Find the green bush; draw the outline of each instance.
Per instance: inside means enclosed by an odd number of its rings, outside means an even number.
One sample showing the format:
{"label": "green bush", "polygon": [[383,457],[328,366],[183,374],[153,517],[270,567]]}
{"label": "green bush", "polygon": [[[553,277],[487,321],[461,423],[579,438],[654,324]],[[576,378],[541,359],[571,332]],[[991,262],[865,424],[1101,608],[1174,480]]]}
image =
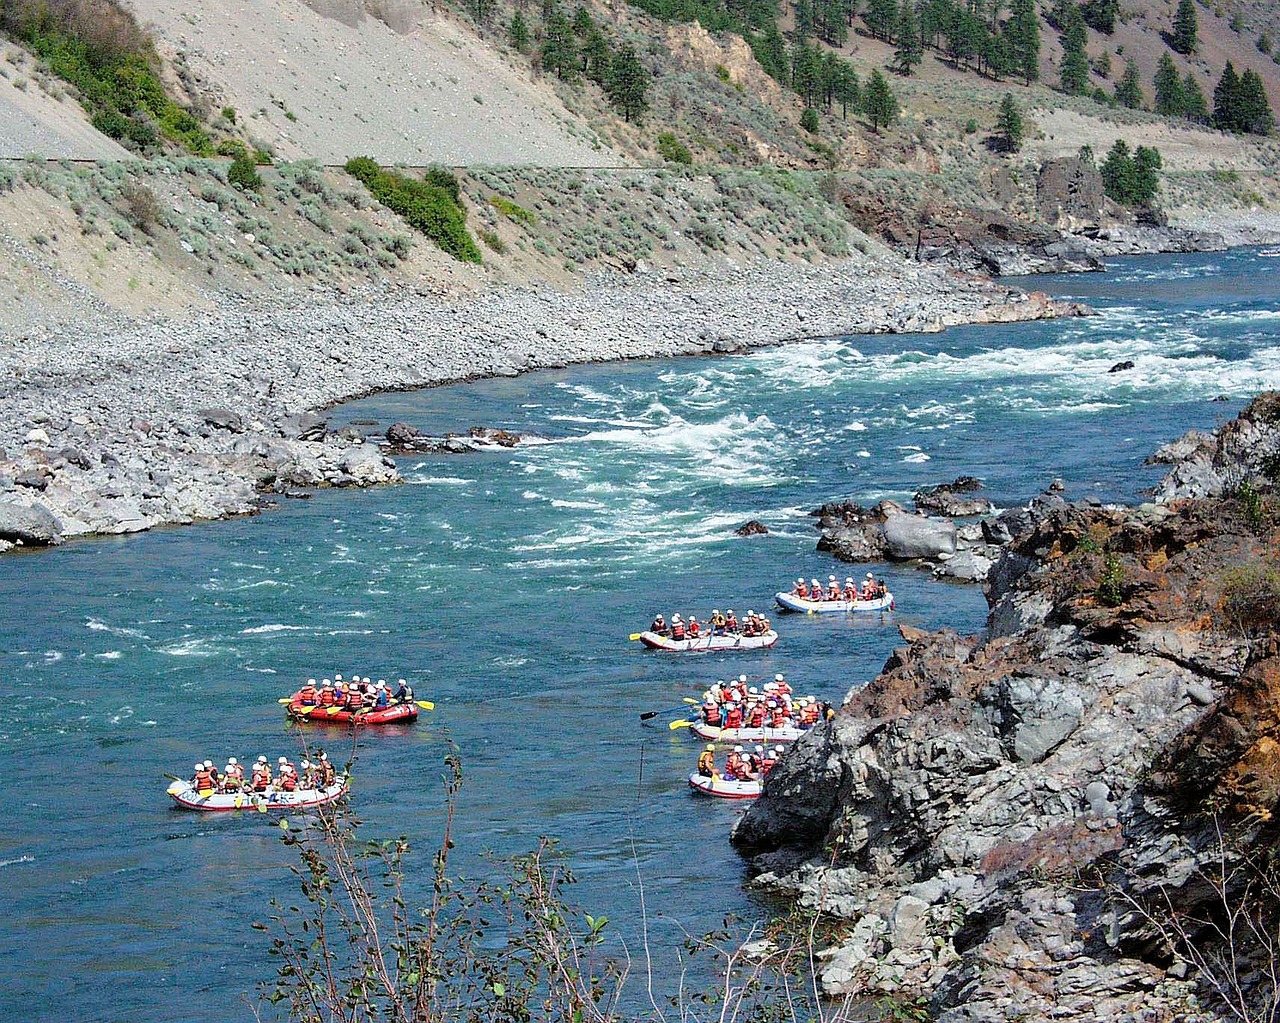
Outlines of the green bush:
{"label": "green bush", "polygon": [[483,242],[492,250],[497,253],[501,254],[506,252],[507,246],[503,241],[495,232],[485,229],[480,229],[477,233]]}
{"label": "green bush", "polygon": [[533,225],[536,219],[533,213],[507,198],[499,195],[494,195],[489,197],[489,202],[492,207],[507,218],[529,226]]}
{"label": "green bush", "polygon": [[262,180],[256,169],[254,159],[246,153],[242,153],[234,159],[228,172],[228,182],[233,185],[237,185],[246,191],[259,191],[262,186]]}
{"label": "green bush", "polygon": [[660,156],[666,161],[679,164],[690,165],[693,161],[692,154],[688,146],[678,140],[672,132],[660,132],[656,138],[657,149]]}
{"label": "green bush", "polygon": [[1104,572],[1095,593],[1097,601],[1107,607],[1118,607],[1123,601],[1124,566],[1117,554],[1108,554],[1106,558]]}
{"label": "green bush", "polygon": [[360,180],[377,200],[404,218],[409,224],[432,240],[439,248],[460,261],[481,263],[480,251],[465,225],[465,211],[459,203],[460,190],[455,175],[443,168],[430,168],[422,180],[412,179],[398,172],[383,169],[370,157],[354,157],[345,166],[348,173]]}

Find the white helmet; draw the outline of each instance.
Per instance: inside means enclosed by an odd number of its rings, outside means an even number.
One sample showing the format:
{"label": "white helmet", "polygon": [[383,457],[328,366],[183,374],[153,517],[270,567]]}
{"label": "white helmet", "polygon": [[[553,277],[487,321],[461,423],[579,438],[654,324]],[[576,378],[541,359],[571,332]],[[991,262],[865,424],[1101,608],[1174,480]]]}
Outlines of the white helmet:
{"label": "white helmet", "polygon": [[336,681],[342,681],[343,677],[341,673],[335,673],[334,677]]}
{"label": "white helmet", "polygon": [[309,678],[308,680],[308,684],[313,686],[317,683],[315,678]]}
{"label": "white helmet", "polygon": [[204,769],[204,766],[202,762],[197,762],[194,767],[194,770],[198,772]]}
{"label": "white helmet", "polygon": [[256,763],[266,763],[268,758],[264,755],[258,755]]}
{"label": "white helmet", "polygon": [[830,582],[836,582],[838,578],[834,575],[829,575],[828,580]]}
{"label": "white helmet", "polygon": [[874,577],[873,573],[869,572],[865,575],[865,579],[869,580],[873,580],[875,578]]}
{"label": "white helmet", "polygon": [[[326,678],[322,680],[322,686],[326,687],[330,687],[332,683],[330,679]],[[340,682],[340,675],[339,680]]]}
{"label": "white helmet", "polygon": [[301,760],[301,765],[304,769],[308,769],[312,766],[309,760]]}
{"label": "white helmet", "polygon": [[774,753],[780,756],[783,752],[783,747],[779,745],[774,747]]}
{"label": "white helmet", "polygon": [[203,763],[203,767],[206,769],[213,769],[213,763],[209,760],[205,760]]}
{"label": "white helmet", "polygon": [[747,676],[744,674],[738,676],[738,683],[747,683]]}
{"label": "white helmet", "polygon": [[754,687],[750,687],[749,692],[750,695],[759,695],[759,691],[758,688],[753,686]]}
{"label": "white helmet", "polygon": [[754,748],[754,752],[758,754],[763,753],[764,749],[762,745],[757,744]]}
{"label": "white helmet", "polygon": [[744,747],[741,745],[736,745],[734,748],[734,752],[738,753],[742,753],[744,751]]}
{"label": "white helmet", "polygon": [[228,758],[228,765],[237,765],[237,759],[233,756]]}
{"label": "white helmet", "polygon": [[406,684],[406,680],[402,678],[398,680],[398,684],[400,685],[404,685]]}
{"label": "white helmet", "polygon": [[283,765],[287,763],[287,757],[281,755],[278,759],[278,764]]}
{"label": "white helmet", "polygon": [[776,682],[781,682],[785,681],[783,673],[776,673],[774,680]]}

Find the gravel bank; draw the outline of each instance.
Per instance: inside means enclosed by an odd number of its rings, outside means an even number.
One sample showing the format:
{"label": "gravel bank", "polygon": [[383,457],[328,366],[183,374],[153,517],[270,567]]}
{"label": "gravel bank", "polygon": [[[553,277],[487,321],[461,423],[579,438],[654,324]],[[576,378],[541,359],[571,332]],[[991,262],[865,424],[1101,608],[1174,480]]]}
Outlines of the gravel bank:
{"label": "gravel bank", "polygon": [[200,320],[129,325],[87,324],[82,331],[0,338],[4,412],[0,417],[0,539],[41,544],[85,533],[117,533],[254,511],[264,491],[285,492],[294,487],[373,485],[400,478],[379,448],[350,433],[330,433],[315,411],[371,391],[409,388],[589,361],[733,351],[790,340],[850,333],[937,331],[949,325],[1042,318],[1080,311],[1009,287],[886,258],[863,257],[820,267],[768,264],[682,275],[653,272],[592,280],[581,291],[501,288],[452,302],[401,291],[319,296],[303,307],[271,308],[245,303]]}

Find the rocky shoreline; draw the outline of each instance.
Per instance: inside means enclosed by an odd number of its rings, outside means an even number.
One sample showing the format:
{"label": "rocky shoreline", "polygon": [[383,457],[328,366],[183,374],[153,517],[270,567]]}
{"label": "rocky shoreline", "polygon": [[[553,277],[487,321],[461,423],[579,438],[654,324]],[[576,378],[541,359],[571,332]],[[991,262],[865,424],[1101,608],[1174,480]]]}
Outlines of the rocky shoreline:
{"label": "rocky shoreline", "polygon": [[0,418],[0,547],[45,545],[83,534],[133,532],[159,525],[253,513],[267,494],[317,487],[374,485],[398,481],[396,465],[356,429],[330,430],[321,410],[362,395],[595,361],[733,352],[794,340],[850,333],[929,332],[960,324],[1003,322],[1085,314],[1086,309],[989,281],[884,256],[866,256],[820,266],[775,263],[678,273],[648,272],[591,279],[579,290],[497,288],[450,302],[401,289],[318,295],[301,307],[279,307],[243,301],[199,320],[120,323],[115,320],[0,339],[4,410]]}
{"label": "rocky shoreline", "polygon": [[[829,945],[817,952],[822,990],[831,997],[890,997],[944,1023],[994,1023],[1009,1019],[1137,1020],[1262,1018],[1277,1005],[1267,934],[1280,914],[1274,859],[1280,792],[1280,581],[1273,563],[1280,522],[1275,495],[1280,469],[1280,395],[1268,393],[1211,436],[1194,432],[1152,456],[1172,467],[1153,502],[1129,509],[1046,500],[1031,508],[989,575],[987,629],[976,637],[901,627],[904,640],[873,681],[849,694],[839,714],[794,745],[734,830],[733,842],[751,859],[757,885],[786,892],[840,922]],[[1213,929],[1232,912],[1237,930]]]}

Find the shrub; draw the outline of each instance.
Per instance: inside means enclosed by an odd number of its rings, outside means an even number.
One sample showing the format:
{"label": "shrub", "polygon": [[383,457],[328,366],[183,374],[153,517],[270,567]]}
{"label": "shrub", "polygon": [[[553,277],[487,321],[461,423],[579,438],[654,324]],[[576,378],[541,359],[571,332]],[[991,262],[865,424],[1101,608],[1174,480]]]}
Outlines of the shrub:
{"label": "shrub", "polygon": [[120,194],[124,204],[124,213],[133,226],[147,234],[151,234],[161,218],[160,206],[152,190],[144,184],[132,181],[123,187]]}
{"label": "shrub", "polygon": [[1107,607],[1118,607],[1123,601],[1124,568],[1119,556],[1114,554],[1107,554],[1103,576],[1095,592],[1097,601]]}
{"label": "shrub", "polygon": [[660,132],[656,138],[657,149],[660,156],[666,161],[689,166],[693,161],[692,154],[688,146],[678,140],[672,132]]}
{"label": "shrub", "polygon": [[228,180],[230,184],[238,186],[247,191],[259,191],[262,186],[262,180],[257,171],[254,160],[246,153],[242,153],[234,159],[228,172]]}
{"label": "shrub", "polygon": [[415,180],[400,173],[382,169],[372,158],[356,157],[347,162],[346,170],[364,184],[378,201],[404,218],[409,224],[432,240],[439,248],[460,261],[480,263],[480,251],[465,226],[465,212],[458,202],[460,191],[454,174],[443,168],[431,168],[423,180]]}
{"label": "shrub", "polygon": [[1256,638],[1275,628],[1280,618],[1280,572],[1265,562],[1228,568],[1223,577],[1223,595],[1220,608],[1225,623],[1233,630],[1249,638]]}
{"label": "shrub", "polygon": [[507,252],[507,246],[495,232],[485,229],[480,229],[477,233],[483,242],[492,250],[497,253],[501,254]]}
{"label": "shrub", "polygon": [[489,197],[489,202],[492,207],[507,218],[530,226],[534,224],[536,219],[533,213],[507,198],[499,195],[494,195]]}
{"label": "shrub", "polygon": [[800,119],[800,127],[806,131],[812,133],[816,133],[819,128],[819,120],[817,111],[812,107],[806,107],[803,112]]}

